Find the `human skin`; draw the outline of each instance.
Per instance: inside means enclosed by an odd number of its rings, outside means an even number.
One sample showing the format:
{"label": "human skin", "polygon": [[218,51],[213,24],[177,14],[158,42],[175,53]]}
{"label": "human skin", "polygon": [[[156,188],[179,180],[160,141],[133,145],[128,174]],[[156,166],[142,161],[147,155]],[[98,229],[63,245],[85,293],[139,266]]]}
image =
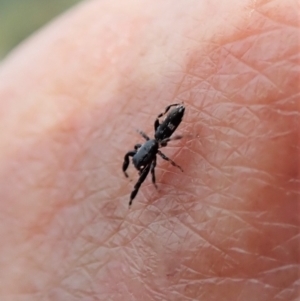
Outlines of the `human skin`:
{"label": "human skin", "polygon": [[[219,300],[258,301],[296,300],[299,295],[300,280],[299,189],[299,73],[299,26],[297,1],[155,1],[151,0],[107,1],[100,0],[82,3],[28,40],[3,61],[0,68],[0,287],[0,301],[55,300],[71,301],[112,300]],[[183,101],[187,109],[184,119],[176,132],[185,136],[182,140],[170,142],[163,152],[181,166],[184,173],[159,158],[156,170],[157,191],[148,177],[133,202],[132,208],[128,209],[129,196],[139,176],[131,164],[128,170],[131,181],[124,177],[121,168],[124,154],[144,139],[135,132],[139,128],[152,137],[155,118],[167,105]]]}

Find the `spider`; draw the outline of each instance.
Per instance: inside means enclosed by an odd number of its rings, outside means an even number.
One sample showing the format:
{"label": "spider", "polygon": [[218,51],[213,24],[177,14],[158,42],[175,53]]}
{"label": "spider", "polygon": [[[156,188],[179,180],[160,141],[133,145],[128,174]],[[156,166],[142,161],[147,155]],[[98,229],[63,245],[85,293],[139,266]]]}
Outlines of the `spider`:
{"label": "spider", "polygon": [[[155,175],[155,171],[157,156],[158,155],[165,160],[170,162],[174,166],[178,168],[183,172],[182,168],[160,151],[160,148],[167,146],[168,142],[172,140],[177,140],[183,137],[179,135],[172,137],[171,136],[177,128],[181,122],[185,111],[185,108],[183,104],[171,104],[165,108],[164,112],[158,115],[154,123],[154,128],[155,132],[154,139],[150,139],[144,132],[138,131],[141,136],[147,141],[143,144],[137,144],[134,146],[134,150],[127,152],[124,157],[123,167],[123,171],[126,177],[128,177],[126,171],[129,165],[129,157],[132,157],[132,162],[134,166],[139,172],[139,178],[130,196],[129,207],[130,208],[133,200],[136,196],[142,184],[151,170],[153,184],[157,188]],[[161,124],[158,119],[167,114],[167,115]]]}

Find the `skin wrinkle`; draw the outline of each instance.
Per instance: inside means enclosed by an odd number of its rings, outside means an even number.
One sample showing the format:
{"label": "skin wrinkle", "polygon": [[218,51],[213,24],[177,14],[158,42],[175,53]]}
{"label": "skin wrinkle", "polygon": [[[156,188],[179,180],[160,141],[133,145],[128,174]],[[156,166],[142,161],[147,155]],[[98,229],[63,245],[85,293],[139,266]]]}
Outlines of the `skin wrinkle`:
{"label": "skin wrinkle", "polygon": [[[297,262],[297,254],[290,258],[281,252],[287,237],[297,237],[298,219],[292,220],[296,228],[276,238],[270,223],[289,224],[297,193],[284,198],[288,181],[297,177],[296,167],[291,164],[277,164],[277,159],[295,155],[297,151],[278,151],[277,145],[284,145],[294,144],[294,132],[290,131],[290,135],[279,135],[293,127],[293,120],[278,122],[278,117],[271,114],[264,119],[265,111],[269,111],[270,99],[275,110],[282,98],[273,100],[270,90],[257,100],[258,91],[252,92],[248,99],[255,105],[264,103],[249,114],[240,116],[242,108],[233,107],[238,103],[244,103],[243,90],[238,86],[232,95],[223,84],[232,83],[245,67],[242,61],[234,60],[237,67],[233,78],[225,77],[219,66],[225,65],[228,43],[208,43],[208,48],[216,47],[215,51],[207,51],[208,61],[215,62],[214,66],[206,66],[203,60],[205,50],[198,47],[188,53],[187,62],[181,60],[180,56],[170,54],[167,60],[175,71],[164,70],[158,79],[137,80],[139,71],[120,82],[121,95],[107,98],[118,106],[105,108],[101,105],[89,105],[85,112],[78,110],[68,116],[63,124],[54,122],[55,127],[44,131],[45,137],[21,148],[24,155],[20,161],[25,168],[20,174],[22,180],[33,173],[32,164],[38,161],[48,160],[42,169],[63,167],[63,173],[47,171],[49,178],[37,177],[35,184],[50,208],[34,207],[32,216],[28,219],[20,215],[28,232],[37,227],[30,237],[34,252],[40,239],[45,241],[41,247],[23,266],[23,271],[28,271],[32,265],[37,267],[36,275],[45,270],[50,278],[36,285],[37,289],[56,300],[81,300],[85,297],[138,300],[192,300],[201,298],[209,300],[223,296],[223,300],[247,300],[247,296],[261,301],[264,295],[258,296],[261,291],[272,296],[279,296],[284,287],[275,285],[277,280],[264,278],[265,274],[283,263],[285,267],[293,267],[292,261]],[[156,192],[148,178],[131,211],[127,210],[128,195],[133,184],[121,178],[120,162],[112,163],[115,158],[122,158],[126,146],[130,146],[141,138],[134,134],[135,126],[145,127],[149,133],[153,133],[153,119],[166,103],[184,99],[188,108],[193,108],[193,114],[186,115],[186,130],[201,134],[201,144],[187,145],[185,141],[179,142],[174,156],[174,149],[169,148],[171,156],[184,166],[185,174],[181,174],[166,164],[160,164],[162,170],[158,169],[160,192]],[[231,128],[239,132],[248,128],[253,120],[261,120],[260,127],[252,126],[253,131],[248,147],[231,158],[228,154],[239,148],[239,142],[235,144],[228,132],[220,136],[220,129]],[[107,92],[92,92],[104,88],[100,79],[92,80],[100,74],[95,71],[95,76],[88,76],[91,86],[99,86],[90,90],[77,88],[85,99],[102,99]],[[263,138],[274,139],[271,132],[276,132],[277,143],[275,148],[270,148],[269,140],[260,147],[255,145],[257,141],[262,144]],[[232,250],[233,245],[248,250],[249,257],[238,257]],[[297,271],[290,269],[291,277],[285,277],[287,285],[291,285]],[[264,149],[273,149],[275,153],[269,154],[273,160],[265,160]],[[31,155],[33,149],[40,149],[42,145],[45,150],[37,157]],[[28,283],[17,290],[26,291],[34,279],[27,276]],[[262,265],[260,261],[263,257],[278,258]],[[268,186],[264,173],[269,173],[274,180]],[[163,88],[172,90],[167,92],[155,87],[163,79]],[[247,133],[240,137],[240,149],[248,137]],[[233,46],[246,42],[239,37],[234,40]],[[89,266],[90,261],[98,263],[99,267],[92,270]],[[76,201],[73,197],[77,190],[81,190],[81,197]],[[278,175],[287,175],[283,182],[277,184]],[[143,90],[157,90],[143,98]],[[295,290],[291,290],[284,300],[292,299]],[[152,104],[153,99],[164,99],[164,103]],[[111,129],[103,127],[117,118]],[[224,175],[224,168],[236,166],[231,171]],[[283,209],[282,199],[289,206],[291,211]],[[255,50],[251,48],[247,50],[248,59]],[[109,181],[104,181],[99,174],[105,173]],[[265,188],[269,189],[270,198],[256,195],[266,196]],[[130,104],[132,98],[139,99],[139,103]],[[2,170],[2,180],[9,171]],[[197,166],[201,172],[193,171],[192,166]],[[269,82],[262,78],[262,84],[268,86]],[[247,118],[250,124],[243,123],[242,117]],[[126,59],[131,63],[135,53]],[[274,200],[272,206],[268,206],[268,199]],[[233,28],[237,31],[244,27],[240,25]],[[129,83],[134,79],[138,88]],[[295,79],[288,78],[292,87]],[[260,81],[260,75],[255,74],[256,81]],[[298,113],[294,116],[295,124],[299,117]],[[88,120],[96,120],[96,124],[90,124]],[[261,214],[250,216],[255,210]],[[276,162],[276,168],[271,168],[272,162]],[[292,104],[288,110],[296,111]],[[30,244],[23,254],[30,251]],[[46,151],[47,145],[54,148]],[[138,71],[142,63],[135,66]],[[243,184],[246,179],[251,185]],[[210,193],[203,196],[207,189]],[[151,76],[158,76],[154,71]],[[65,127],[72,129],[65,132]]]}

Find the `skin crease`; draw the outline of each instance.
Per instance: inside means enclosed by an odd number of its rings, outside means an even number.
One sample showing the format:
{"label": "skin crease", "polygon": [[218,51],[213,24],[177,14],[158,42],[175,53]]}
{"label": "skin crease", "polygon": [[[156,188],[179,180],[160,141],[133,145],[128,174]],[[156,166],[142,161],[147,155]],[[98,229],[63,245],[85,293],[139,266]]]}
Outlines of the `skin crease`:
{"label": "skin crease", "polygon": [[[300,84],[298,4],[296,0],[280,1],[155,1],[151,0],[99,1],[84,2],[29,39],[2,62],[0,69],[0,136],[0,301],[55,300],[145,300],[227,300],[250,301],[296,300],[300,291],[299,178],[299,106]],[[162,151],[184,168],[184,173],[159,158],[156,170],[157,192],[148,177],[128,211],[129,195],[138,176],[131,164],[128,170],[132,182],[125,178],[121,170],[124,154],[144,139],[135,132],[139,128],[152,137],[155,117],[169,104],[184,101],[187,113],[176,133],[186,135],[184,139],[172,142]]]}

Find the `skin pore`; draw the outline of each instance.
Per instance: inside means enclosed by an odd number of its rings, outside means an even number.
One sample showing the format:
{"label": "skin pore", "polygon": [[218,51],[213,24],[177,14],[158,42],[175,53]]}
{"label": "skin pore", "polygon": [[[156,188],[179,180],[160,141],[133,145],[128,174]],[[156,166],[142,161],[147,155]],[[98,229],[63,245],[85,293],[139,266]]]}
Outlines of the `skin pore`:
{"label": "skin pore", "polygon": [[[252,1],[167,1],[139,0],[119,1],[85,1],[36,34],[8,56],[0,65],[0,236],[0,301],[69,300],[144,300],[218,300],[259,301],[296,300],[300,290],[299,179],[299,106],[300,84],[298,4],[296,0]],[[184,139],[170,143],[163,152],[184,169],[184,173],[159,158],[156,169],[157,191],[148,177],[128,211],[129,195],[138,176],[132,165],[128,170],[131,181],[124,177],[121,167],[125,153],[143,140],[135,130],[140,129],[152,138],[154,118],[170,103],[184,102],[186,109],[184,118],[176,133],[186,135]]]}

